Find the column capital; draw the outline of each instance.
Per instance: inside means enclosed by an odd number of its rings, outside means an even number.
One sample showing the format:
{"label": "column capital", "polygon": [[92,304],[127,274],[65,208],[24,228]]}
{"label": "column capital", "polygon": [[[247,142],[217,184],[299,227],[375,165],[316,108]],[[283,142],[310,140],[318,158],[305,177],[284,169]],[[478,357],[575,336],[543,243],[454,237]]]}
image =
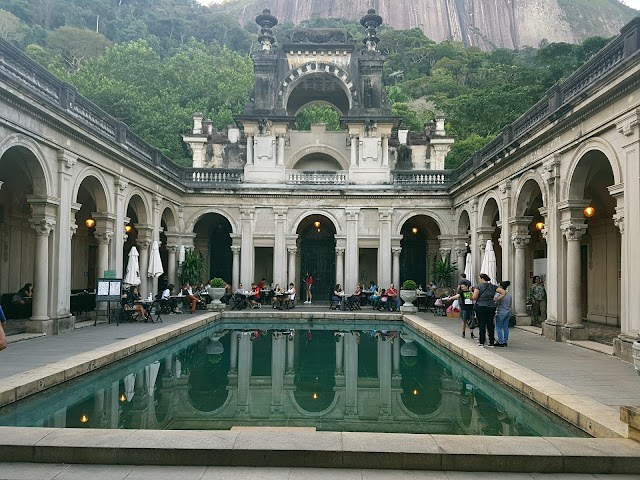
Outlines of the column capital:
{"label": "column capital", "polygon": [[72,175],[73,167],[77,164],[78,156],[67,150],[62,149],[57,151],[57,158],[59,162],[60,166],[60,173],[67,175]]}
{"label": "column capital", "polygon": [[249,220],[253,220],[253,218],[255,211],[255,207],[240,207],[241,219],[242,221]]}
{"label": "column capital", "polygon": [[613,215],[613,221],[615,226],[619,229],[621,234],[625,233],[625,221],[624,209],[622,208],[616,208],[616,214]]}
{"label": "column capital", "polygon": [[143,239],[145,240],[138,240],[137,243],[139,250],[149,249],[151,245],[151,241],[149,240]]}
{"label": "column capital", "polygon": [[288,208],[286,207],[274,207],[273,210],[274,217],[276,221],[284,221],[286,220],[286,216],[288,212]]}
{"label": "column capital", "polygon": [[542,176],[548,185],[553,185],[560,176],[560,167],[562,155],[557,153],[551,157],[543,161],[542,170]]}
{"label": "column capital", "polygon": [[288,246],[287,249],[288,254],[291,255],[296,255],[297,251],[297,247],[295,246]]}
{"label": "column capital", "polygon": [[522,249],[526,248],[530,241],[531,237],[530,235],[516,234],[515,234],[511,236],[512,243],[516,249]]}
{"label": "column capital", "polygon": [[392,255],[395,257],[399,257],[401,253],[402,249],[401,247],[393,247],[392,250]]}
{"label": "column capital", "polygon": [[29,219],[30,226],[34,229],[36,236],[48,236],[53,230],[56,224],[56,219],[49,217],[37,217]]}
{"label": "column capital", "polygon": [[561,224],[561,230],[567,241],[579,241],[586,231],[588,227],[586,224],[569,223]]}
{"label": "column capital", "polygon": [[379,221],[391,221],[393,209],[389,208],[378,208],[378,213]]}
{"label": "column capital", "polygon": [[114,182],[117,189],[120,194],[122,194],[127,187],[129,183],[129,182],[126,178],[122,177],[116,177]]}
{"label": "column capital", "polygon": [[346,220],[349,221],[357,221],[359,216],[360,209],[358,208],[347,208],[346,210],[345,208]]}
{"label": "column capital", "polygon": [[239,255],[241,251],[241,247],[239,246],[231,246],[231,251],[233,255]]}
{"label": "column capital", "polygon": [[439,250],[441,258],[445,259],[448,257],[451,252],[451,248],[443,247],[441,248],[439,248]]}
{"label": "column capital", "polygon": [[467,248],[465,247],[456,247],[455,252],[455,253],[457,257],[461,257],[466,256],[467,250]]}
{"label": "column capital", "polygon": [[176,244],[167,244],[166,247],[167,251],[174,254],[177,253],[179,246]]}
{"label": "column capital", "polygon": [[114,231],[104,231],[100,232],[96,231],[93,234],[94,237],[98,242],[100,244],[108,245],[111,241],[114,235]]}
{"label": "column capital", "polygon": [[343,248],[339,247],[335,249],[335,251],[337,256],[343,256],[345,252],[345,248]]}

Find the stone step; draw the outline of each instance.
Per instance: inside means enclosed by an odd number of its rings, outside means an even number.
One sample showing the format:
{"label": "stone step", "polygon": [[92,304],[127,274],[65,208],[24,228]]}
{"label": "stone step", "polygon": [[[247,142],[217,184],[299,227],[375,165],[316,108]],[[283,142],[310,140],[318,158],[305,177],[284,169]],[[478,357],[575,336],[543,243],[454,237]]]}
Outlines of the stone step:
{"label": "stone step", "polygon": [[32,339],[46,336],[46,333],[20,333],[7,336],[7,343],[11,344]]}

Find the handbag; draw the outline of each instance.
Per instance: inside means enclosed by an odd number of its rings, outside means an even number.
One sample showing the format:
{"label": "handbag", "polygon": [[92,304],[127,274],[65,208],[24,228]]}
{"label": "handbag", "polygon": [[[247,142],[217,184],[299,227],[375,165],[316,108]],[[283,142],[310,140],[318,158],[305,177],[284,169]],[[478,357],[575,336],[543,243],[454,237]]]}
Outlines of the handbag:
{"label": "handbag", "polygon": [[471,317],[471,319],[467,321],[467,326],[471,329],[477,328],[478,327],[478,323],[474,311],[474,313]]}

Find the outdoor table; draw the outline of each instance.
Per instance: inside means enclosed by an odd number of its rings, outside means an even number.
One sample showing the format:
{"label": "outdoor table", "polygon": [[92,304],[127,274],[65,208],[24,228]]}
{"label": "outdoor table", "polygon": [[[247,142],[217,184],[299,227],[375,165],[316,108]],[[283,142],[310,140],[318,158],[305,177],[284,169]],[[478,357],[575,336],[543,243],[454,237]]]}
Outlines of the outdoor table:
{"label": "outdoor table", "polygon": [[[139,300],[134,302],[137,305],[142,305],[144,309],[148,312],[149,316],[149,320],[151,320],[151,323],[157,323],[155,322],[163,323],[160,312],[161,306],[159,300],[154,300],[150,301],[146,300]],[[155,308],[156,315],[156,319],[154,322],[152,315],[152,308]],[[146,323],[146,318],[145,321]]]}

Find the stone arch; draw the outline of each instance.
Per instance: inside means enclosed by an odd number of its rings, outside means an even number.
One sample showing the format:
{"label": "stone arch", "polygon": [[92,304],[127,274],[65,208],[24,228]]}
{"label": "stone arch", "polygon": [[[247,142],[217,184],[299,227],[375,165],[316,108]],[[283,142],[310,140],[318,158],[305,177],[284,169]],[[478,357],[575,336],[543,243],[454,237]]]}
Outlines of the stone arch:
{"label": "stone arch", "polygon": [[167,232],[178,232],[178,216],[174,205],[169,203],[164,203],[161,207],[161,223],[163,219],[167,226]]}
{"label": "stone arch", "polygon": [[12,134],[0,142],[0,159],[2,159],[7,152],[13,148],[21,148],[27,150],[34,158],[27,157],[26,164],[32,182],[34,193],[43,194],[49,196],[53,196],[53,183],[51,169],[49,164],[46,160],[46,156],[43,149],[40,144],[28,137],[17,134]]}
{"label": "stone arch", "polygon": [[113,213],[112,210],[111,193],[107,187],[108,183],[103,173],[99,170],[93,167],[87,167],[78,174],[72,192],[72,198],[74,202],[78,197],[80,188],[85,180],[89,180],[91,186],[93,187],[90,192],[95,202],[97,211]]}
{"label": "stone arch", "polygon": [[325,217],[331,221],[333,225],[336,232],[336,236],[344,235],[343,231],[340,224],[337,220],[333,214],[327,211],[319,210],[307,210],[299,215],[294,221],[290,230],[291,234],[295,234],[298,230],[301,223],[308,217],[316,215],[320,215]]}
{"label": "stone arch", "polygon": [[590,168],[587,162],[582,162],[583,158],[592,151],[596,151],[602,153],[609,163],[613,174],[614,185],[622,183],[622,171],[620,165],[620,161],[614,148],[602,138],[592,138],[580,145],[574,153],[571,159],[567,173],[567,180],[564,184],[562,190],[562,199],[582,199],[584,188],[587,182]]}
{"label": "stone arch", "polygon": [[418,209],[413,211],[408,212],[398,219],[396,219],[396,222],[392,229],[394,235],[402,235],[401,230],[405,223],[411,218],[417,216],[426,216],[431,218],[435,222],[439,229],[441,235],[450,233],[443,225],[447,225],[439,214],[429,210],[423,209]]}
{"label": "stone arch", "polygon": [[193,232],[194,228],[198,221],[207,214],[212,213],[217,214],[225,218],[229,223],[232,229],[232,234],[239,234],[240,229],[236,221],[235,222],[233,216],[226,211],[222,209],[214,207],[209,207],[198,211],[188,219],[185,223],[185,232]]}
{"label": "stone arch", "polygon": [[305,157],[312,154],[324,154],[329,156],[336,160],[339,163],[342,170],[349,170],[349,160],[339,151],[329,146],[323,145],[313,145],[304,147],[290,156],[285,169],[294,169],[296,164]]}
{"label": "stone arch", "polygon": [[528,206],[526,201],[531,199],[531,196],[537,187],[542,196],[542,202],[543,206],[547,206],[547,198],[546,185],[543,179],[539,173],[530,170],[520,177],[515,191],[514,200],[514,210],[513,215],[519,217],[524,216]]}
{"label": "stone arch", "polygon": [[129,194],[125,203],[125,212],[131,206],[136,213],[138,220],[137,224],[145,225],[151,222],[150,210],[147,198],[143,191],[139,189],[133,189]]}
{"label": "stone arch", "polygon": [[471,216],[469,211],[467,207],[463,206],[458,210],[455,221],[456,229],[458,235],[468,235],[471,228],[471,224],[470,220]]}
{"label": "stone arch", "polygon": [[491,227],[495,216],[495,211],[487,212],[487,206],[492,198],[496,204],[496,210],[498,214],[498,218],[503,221],[504,217],[502,210],[501,202],[496,191],[491,190],[484,196],[479,204],[478,211],[480,213],[479,217],[480,221],[479,228]]}
{"label": "stone arch", "polygon": [[343,115],[347,115],[352,107],[357,96],[357,91],[353,81],[347,71],[338,65],[326,62],[311,61],[291,70],[281,83],[278,93],[278,95],[282,102],[282,106],[290,115],[295,115],[299,112],[303,105],[308,103],[305,99],[299,100],[295,97],[296,89],[303,83],[307,81],[323,80],[332,82],[334,86],[338,88],[344,93],[344,97],[336,101],[335,91],[326,93],[326,98],[323,98],[319,88],[316,94],[316,100],[322,99],[326,101],[337,108]]}

